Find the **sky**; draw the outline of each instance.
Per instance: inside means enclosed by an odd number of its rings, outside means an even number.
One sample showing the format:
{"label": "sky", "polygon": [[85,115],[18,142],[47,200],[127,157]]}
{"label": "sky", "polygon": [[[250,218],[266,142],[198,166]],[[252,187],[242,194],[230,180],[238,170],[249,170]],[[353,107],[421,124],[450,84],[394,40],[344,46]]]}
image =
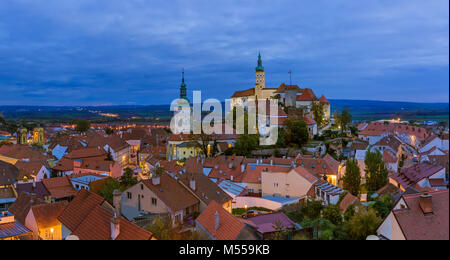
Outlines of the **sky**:
{"label": "sky", "polygon": [[179,87],[183,67],[189,95],[195,90],[202,90],[202,99],[215,98],[223,101],[236,91],[254,87],[254,74],[258,53],[261,52],[266,75],[266,87],[277,87],[282,83],[289,83],[288,71],[292,70],[292,83],[304,88],[311,88],[319,97],[322,93],[329,99],[385,100],[421,102],[449,102],[449,0],[399,0],[395,1],[315,0],[239,1],[187,0],[0,0],[0,105],[145,105],[168,104],[179,95]]}

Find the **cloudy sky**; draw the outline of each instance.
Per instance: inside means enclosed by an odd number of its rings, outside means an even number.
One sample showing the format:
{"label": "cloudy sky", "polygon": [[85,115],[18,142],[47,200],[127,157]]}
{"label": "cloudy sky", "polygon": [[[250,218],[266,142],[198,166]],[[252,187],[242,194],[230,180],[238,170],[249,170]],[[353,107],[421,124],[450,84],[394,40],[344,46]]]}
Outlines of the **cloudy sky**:
{"label": "cloudy sky", "polygon": [[265,1],[161,0],[0,0],[0,105],[26,104],[31,105],[54,105],[167,104],[178,95],[182,67],[186,72],[188,91],[201,90],[203,98],[217,98],[222,100],[231,96],[234,91],[253,87],[257,54],[261,52],[266,73],[266,87],[276,87],[283,82],[289,83],[288,71],[292,70],[293,83],[313,89],[317,95],[325,94],[329,99],[352,99],[430,102],[449,102],[449,0],[324,1],[320,0]]}

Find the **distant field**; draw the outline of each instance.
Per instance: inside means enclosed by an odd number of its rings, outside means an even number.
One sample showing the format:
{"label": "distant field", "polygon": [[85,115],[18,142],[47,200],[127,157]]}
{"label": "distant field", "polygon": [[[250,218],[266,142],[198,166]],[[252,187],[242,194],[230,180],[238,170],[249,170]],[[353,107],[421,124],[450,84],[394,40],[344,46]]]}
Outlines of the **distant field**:
{"label": "distant field", "polygon": [[[25,120],[48,121],[69,121],[75,119],[86,119],[98,121],[123,120],[135,120],[166,121],[170,119],[173,114],[169,109],[169,105],[152,105],[150,106],[114,106],[92,107],[60,107],[38,106],[0,106],[0,112],[8,120]],[[449,123],[449,103],[423,103],[401,102],[372,101],[356,100],[330,100],[332,112],[337,109],[341,111],[344,107],[348,107],[353,116],[353,120],[375,120],[396,118],[400,117],[403,120],[430,120],[441,121]],[[105,114],[117,115],[117,118],[100,115]]]}

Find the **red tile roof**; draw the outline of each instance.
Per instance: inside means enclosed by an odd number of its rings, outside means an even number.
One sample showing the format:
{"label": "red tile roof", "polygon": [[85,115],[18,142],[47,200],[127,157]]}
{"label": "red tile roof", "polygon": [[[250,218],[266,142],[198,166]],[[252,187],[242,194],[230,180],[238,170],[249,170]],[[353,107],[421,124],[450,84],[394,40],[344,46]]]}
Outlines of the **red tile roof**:
{"label": "red tile roof", "polygon": [[298,167],[293,170],[309,182],[312,183],[313,183],[319,179],[314,175],[309,172],[304,168],[301,166]]}
{"label": "red tile roof", "polygon": [[69,230],[74,231],[84,220],[96,206],[101,205],[105,203],[105,199],[98,195],[83,189],[78,191],[76,195],[73,200],[69,203],[61,214],[58,218],[64,226],[66,226]]}
{"label": "red tile roof", "polygon": [[447,190],[427,193],[432,196],[432,214],[424,214],[419,202],[420,200],[421,193],[403,195],[402,197],[407,205],[407,208],[403,209],[393,210],[393,213],[404,235],[407,240],[449,240],[449,191]]}
{"label": "red tile roof", "polygon": [[283,82],[277,89],[274,93],[283,93],[290,90],[294,90],[298,92],[302,91],[301,90],[299,86],[297,85],[285,85]]}
{"label": "red tile roof", "polygon": [[341,215],[342,214],[346,213],[345,212],[349,206],[354,204],[360,200],[355,196],[348,192],[347,193],[341,201],[339,205]]}
{"label": "red tile roof", "polygon": [[200,202],[185,188],[173,178],[166,174],[163,174],[160,178],[160,185],[153,185],[152,180],[143,180],[142,183],[146,186],[166,205],[174,212],[194,205]]}
{"label": "red tile roof", "polygon": [[23,192],[18,196],[18,197],[14,203],[10,206],[8,210],[12,213],[14,214],[16,220],[23,224],[25,224],[25,219],[28,214],[31,207],[35,205],[45,204],[46,203],[42,200],[38,199],[35,195]]}
{"label": "red tile roof", "polygon": [[386,125],[384,122],[372,122],[363,130],[358,134],[366,136],[380,136],[384,134],[391,133],[401,133],[410,135],[414,135],[420,142],[427,138],[430,134],[430,132],[424,128],[415,126],[405,125],[398,123],[391,123],[389,121]]}
{"label": "red tile roof", "polygon": [[[214,201],[211,201],[210,203],[198,217],[196,220],[197,223],[213,237],[218,240],[236,240],[241,232],[245,228],[245,224],[240,221],[235,217],[224,209],[221,205]],[[215,230],[215,217],[216,211],[219,215],[219,226],[217,230]]]}
{"label": "red tile roof", "polygon": [[308,88],[306,88],[301,91],[303,91],[301,95],[297,95],[296,101],[316,101],[317,99],[317,98],[312,90]]}
{"label": "red tile roof", "polygon": [[50,192],[52,198],[57,199],[67,198],[75,195],[76,191],[72,185],[68,177],[66,176],[62,176],[64,177],[58,177],[46,179],[43,179],[42,181],[47,190]]}
{"label": "red tile roof", "polygon": [[230,97],[232,98],[243,97],[250,96],[254,96],[255,94],[255,90],[256,89],[253,88],[249,89],[241,91],[237,91]]}
{"label": "red tile roof", "polygon": [[106,152],[103,148],[94,147],[92,148],[84,148],[76,150],[71,151],[71,152],[64,156],[65,158],[74,160],[75,159],[80,159],[93,157],[97,157],[106,158],[107,153]]}
{"label": "red tile roof", "polygon": [[69,203],[66,201],[60,201],[62,202],[57,202],[49,204],[44,204],[32,206],[31,209],[35,218],[37,224],[40,229],[43,229],[52,227],[56,226],[60,224],[60,221],[57,219],[67,205]]}
{"label": "red tile roof", "polygon": [[323,95],[319,98],[319,102],[322,103],[329,104],[330,102],[326,99],[324,95]]}
{"label": "red tile roof", "polygon": [[400,173],[393,173],[389,175],[390,178],[398,182],[402,187],[407,188],[416,184],[423,179],[431,176],[443,169],[443,167],[439,165],[434,165],[427,162],[423,162],[413,166],[409,167],[405,168],[405,167],[401,169]]}
{"label": "red tile roof", "polygon": [[395,163],[397,162],[397,158],[393,152],[389,150],[385,149],[383,152],[383,154],[382,158],[385,163]]}
{"label": "red tile roof", "polygon": [[[111,220],[114,216],[114,212],[103,207],[97,204],[76,228],[71,234],[78,236],[80,240],[111,240]],[[130,222],[123,217],[119,217],[119,234],[115,240],[150,240],[152,237],[152,233]]]}

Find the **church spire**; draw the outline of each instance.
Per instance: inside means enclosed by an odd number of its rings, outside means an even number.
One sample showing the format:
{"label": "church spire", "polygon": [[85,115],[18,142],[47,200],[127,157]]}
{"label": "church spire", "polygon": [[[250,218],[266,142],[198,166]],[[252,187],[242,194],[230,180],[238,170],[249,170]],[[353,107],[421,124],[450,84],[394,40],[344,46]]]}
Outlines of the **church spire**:
{"label": "church spire", "polygon": [[182,74],[182,82],[180,88],[180,99],[187,99],[186,90],[186,85],[184,77],[184,69],[183,67]]}
{"label": "church spire", "polygon": [[256,68],[256,72],[264,72],[264,67],[262,65],[262,61],[260,52],[259,51],[258,60],[258,64]]}

